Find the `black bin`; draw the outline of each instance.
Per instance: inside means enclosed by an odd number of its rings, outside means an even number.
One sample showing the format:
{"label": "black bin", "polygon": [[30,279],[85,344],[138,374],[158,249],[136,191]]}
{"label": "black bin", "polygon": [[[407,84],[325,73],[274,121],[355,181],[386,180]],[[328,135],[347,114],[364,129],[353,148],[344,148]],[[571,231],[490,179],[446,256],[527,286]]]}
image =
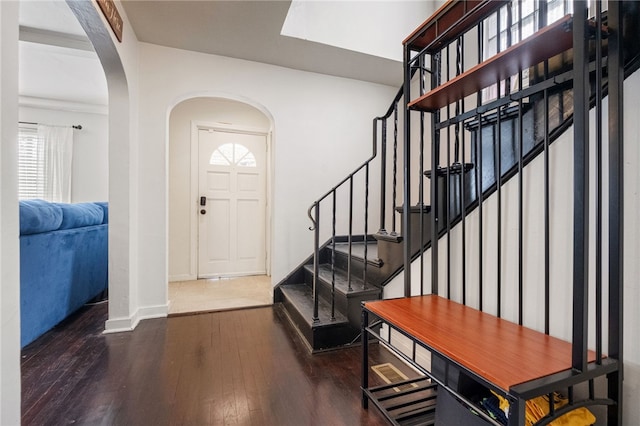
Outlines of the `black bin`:
{"label": "black bin", "polygon": [[435,423],[436,426],[486,426],[491,424],[478,415],[471,411],[469,407],[456,399],[450,392],[440,386],[438,389],[436,410]]}

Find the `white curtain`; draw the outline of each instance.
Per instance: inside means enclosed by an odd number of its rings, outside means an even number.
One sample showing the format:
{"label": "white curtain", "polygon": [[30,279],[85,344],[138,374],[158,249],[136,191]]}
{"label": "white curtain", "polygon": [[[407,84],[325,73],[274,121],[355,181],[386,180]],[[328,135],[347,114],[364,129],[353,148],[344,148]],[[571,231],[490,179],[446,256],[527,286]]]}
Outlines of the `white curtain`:
{"label": "white curtain", "polygon": [[41,142],[39,145],[39,158],[41,161],[43,177],[43,199],[54,202],[71,202],[71,184],[73,141],[73,129],[68,126],[56,126],[38,125],[38,138]]}

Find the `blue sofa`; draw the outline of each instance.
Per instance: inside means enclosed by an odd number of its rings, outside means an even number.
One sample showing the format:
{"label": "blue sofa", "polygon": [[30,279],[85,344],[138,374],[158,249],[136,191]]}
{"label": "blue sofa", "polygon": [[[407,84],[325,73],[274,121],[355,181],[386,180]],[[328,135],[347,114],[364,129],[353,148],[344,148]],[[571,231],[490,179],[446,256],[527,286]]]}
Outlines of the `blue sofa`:
{"label": "blue sofa", "polygon": [[108,281],[108,203],[79,203],[75,204],[51,203],[41,200],[22,200],[20,204],[20,273],[21,347],[25,346],[52,328],[86,303],[106,290]]}

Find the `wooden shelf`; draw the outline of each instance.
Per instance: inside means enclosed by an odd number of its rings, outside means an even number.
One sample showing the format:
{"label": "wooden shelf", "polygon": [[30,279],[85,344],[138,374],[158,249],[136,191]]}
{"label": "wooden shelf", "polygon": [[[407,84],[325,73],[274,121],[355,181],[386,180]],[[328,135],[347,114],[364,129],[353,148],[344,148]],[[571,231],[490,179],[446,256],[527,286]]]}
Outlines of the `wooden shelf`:
{"label": "wooden shelf", "polygon": [[428,46],[427,53],[432,53],[438,50],[443,46],[449,43],[474,26],[482,18],[489,15],[510,1],[501,0],[449,0],[402,42],[403,44],[413,50],[421,50]]}
{"label": "wooden shelf", "polygon": [[501,52],[490,59],[479,64],[467,71],[441,85],[408,104],[410,109],[432,112],[456,101],[464,98],[511,76],[522,70],[555,56],[572,48],[573,42],[573,36],[570,27],[572,16],[568,15],[560,20],[542,29],[533,35]]}
{"label": "wooden shelf", "polygon": [[[435,295],[366,302],[364,308],[440,354],[449,358],[506,392],[514,386],[556,373],[571,369],[571,344],[567,342],[524,327]],[[595,360],[595,354],[589,351],[589,362]]]}

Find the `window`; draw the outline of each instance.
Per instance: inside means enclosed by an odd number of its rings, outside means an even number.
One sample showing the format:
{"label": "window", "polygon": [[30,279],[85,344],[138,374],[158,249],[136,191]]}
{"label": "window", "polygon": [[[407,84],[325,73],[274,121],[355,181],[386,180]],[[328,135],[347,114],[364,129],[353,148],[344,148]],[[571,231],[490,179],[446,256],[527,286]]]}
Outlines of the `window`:
{"label": "window", "polygon": [[[484,21],[484,41],[483,60],[487,60],[498,53],[534,34],[540,26],[540,7],[544,0],[514,0],[511,4],[511,28],[508,30],[508,10],[506,6],[501,8],[498,13],[494,13]],[[546,21],[548,25],[560,19],[567,14],[573,12],[572,3],[564,0],[546,0]],[[497,98],[497,84],[483,90],[482,94],[483,102],[491,101]],[[522,85],[524,89],[529,83],[529,70],[525,69],[522,73]],[[511,78],[510,91],[518,90],[519,78]],[[505,81],[500,83],[500,93],[505,94]],[[501,31],[498,37],[498,27]]]}
{"label": "window", "polygon": [[244,145],[233,143],[228,143],[221,146],[212,153],[210,160],[210,164],[215,165],[226,166],[235,165],[243,167],[257,167],[257,163],[255,157]]}
{"label": "window", "polygon": [[48,126],[44,125],[24,126],[20,125],[18,139],[18,193],[19,199],[32,199],[36,198],[54,202],[71,202],[71,182],[73,139],[73,131],[71,127],[65,126]]}
{"label": "window", "polygon": [[42,143],[38,138],[37,128],[33,127],[19,127],[18,164],[18,176],[19,188],[18,193],[19,199],[31,199],[44,197],[44,182],[42,154],[41,148]]}

